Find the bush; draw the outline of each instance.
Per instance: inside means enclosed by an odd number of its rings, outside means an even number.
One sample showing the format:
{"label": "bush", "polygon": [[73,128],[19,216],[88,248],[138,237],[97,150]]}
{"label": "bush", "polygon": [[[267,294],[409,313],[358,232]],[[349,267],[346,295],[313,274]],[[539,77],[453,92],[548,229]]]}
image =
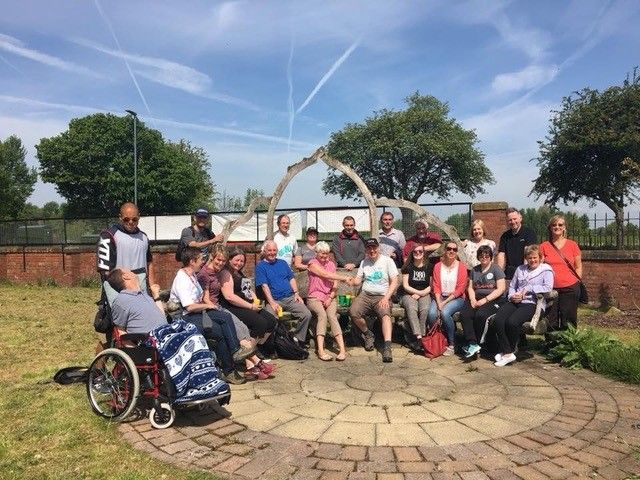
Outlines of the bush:
{"label": "bush", "polygon": [[631,383],[640,383],[640,346],[629,346],[624,344],[616,338],[608,334],[597,331],[591,328],[580,329],[570,326],[568,330],[550,334],[546,355],[552,360],[558,362],[565,367],[573,369],[582,368],[588,368],[595,372]]}

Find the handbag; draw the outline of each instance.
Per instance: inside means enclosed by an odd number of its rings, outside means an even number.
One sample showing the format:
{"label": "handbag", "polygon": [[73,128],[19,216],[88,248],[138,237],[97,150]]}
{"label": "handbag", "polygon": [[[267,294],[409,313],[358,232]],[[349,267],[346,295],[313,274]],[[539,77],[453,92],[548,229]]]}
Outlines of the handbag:
{"label": "handbag", "polygon": [[428,358],[435,358],[441,356],[447,348],[448,344],[447,340],[441,329],[441,320],[439,316],[436,321],[429,329],[426,335],[422,337],[421,342],[423,347],[424,355]]}
{"label": "handbag", "polygon": [[578,299],[580,303],[584,304],[588,304],[589,302],[588,292],[586,286],[578,275],[573,267],[568,260],[560,250],[556,247],[554,243],[550,241],[551,246],[554,248],[565,262],[567,266],[578,280],[579,282],[579,295]]}

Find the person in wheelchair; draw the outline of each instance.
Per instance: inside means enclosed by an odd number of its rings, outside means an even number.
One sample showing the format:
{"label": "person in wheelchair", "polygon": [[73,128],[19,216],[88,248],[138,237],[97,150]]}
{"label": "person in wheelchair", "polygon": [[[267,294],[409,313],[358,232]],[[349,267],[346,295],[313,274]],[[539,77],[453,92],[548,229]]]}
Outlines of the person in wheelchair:
{"label": "person in wheelchair", "polygon": [[235,368],[235,363],[243,360],[254,352],[253,348],[241,345],[238,339],[232,318],[229,313],[219,309],[215,303],[204,301],[204,292],[196,276],[204,264],[204,258],[200,249],[195,247],[186,247],[182,254],[182,261],[183,267],[177,273],[172,285],[170,295],[170,301],[178,303],[182,306],[182,318],[195,325],[204,337],[215,341],[214,350],[219,360],[225,381],[232,384],[244,384],[246,380]]}
{"label": "person in wheelchair", "polygon": [[118,329],[120,333],[147,334],[157,327],[167,324],[166,318],[161,300],[155,300],[141,289],[138,276],[130,270],[122,268],[116,268],[107,275],[107,282],[117,293],[111,308],[112,324]]}

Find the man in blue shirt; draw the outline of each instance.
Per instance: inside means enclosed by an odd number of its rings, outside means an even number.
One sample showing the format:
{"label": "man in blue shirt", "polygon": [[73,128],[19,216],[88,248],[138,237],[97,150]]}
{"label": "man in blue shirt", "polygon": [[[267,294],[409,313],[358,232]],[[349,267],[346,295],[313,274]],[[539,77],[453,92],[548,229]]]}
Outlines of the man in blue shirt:
{"label": "man in blue shirt", "polygon": [[294,333],[294,338],[301,347],[305,345],[307,333],[312,315],[299,295],[296,281],[293,273],[286,261],[277,258],[277,244],[272,240],[266,240],[262,248],[263,260],[256,265],[255,276],[256,288],[262,288],[267,305],[266,309],[276,315],[279,308],[291,313],[292,317],[299,322]]}

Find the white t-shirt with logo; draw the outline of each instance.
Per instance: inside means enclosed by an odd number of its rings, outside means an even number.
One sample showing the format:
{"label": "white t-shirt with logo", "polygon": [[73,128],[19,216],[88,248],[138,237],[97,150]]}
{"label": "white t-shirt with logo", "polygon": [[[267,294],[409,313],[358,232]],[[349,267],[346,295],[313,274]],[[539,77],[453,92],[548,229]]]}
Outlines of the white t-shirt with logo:
{"label": "white t-shirt with logo", "polygon": [[291,266],[293,261],[293,257],[294,257],[298,250],[298,244],[295,238],[288,234],[284,236],[279,230],[274,236],[274,241],[276,244],[278,250],[277,253],[277,258],[285,261]]}
{"label": "white t-shirt with logo", "polygon": [[384,295],[387,293],[391,279],[398,276],[398,271],[394,262],[390,257],[383,255],[379,255],[375,262],[371,258],[367,257],[361,262],[356,276],[363,281],[362,290],[367,293],[375,295]]}

